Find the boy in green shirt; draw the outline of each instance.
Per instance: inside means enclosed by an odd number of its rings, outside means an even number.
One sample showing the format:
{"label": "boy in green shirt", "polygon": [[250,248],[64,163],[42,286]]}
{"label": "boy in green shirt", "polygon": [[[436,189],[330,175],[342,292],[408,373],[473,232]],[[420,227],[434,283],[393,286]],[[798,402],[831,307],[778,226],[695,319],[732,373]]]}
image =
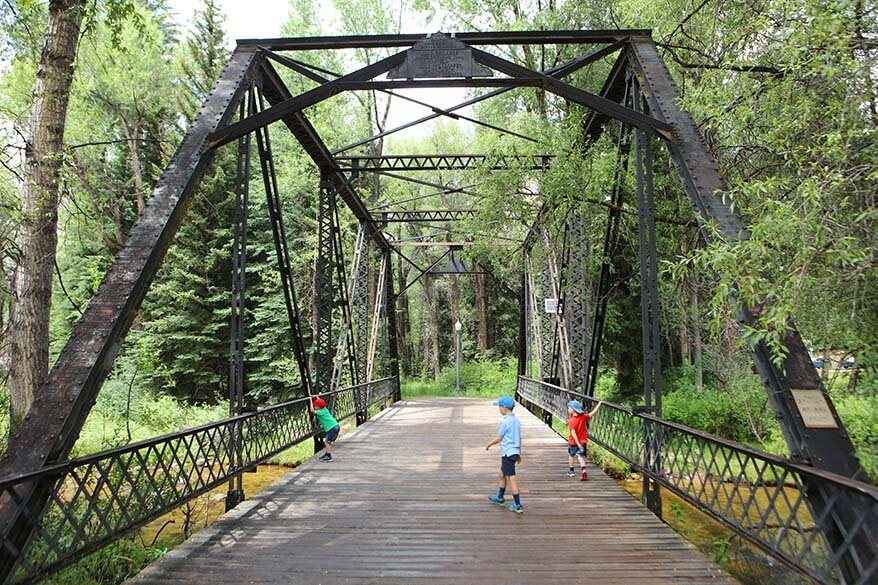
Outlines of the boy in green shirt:
{"label": "boy in green shirt", "polygon": [[316,416],[321,426],[325,433],[324,444],[325,442],[325,453],[319,457],[319,461],[328,462],[332,462],[332,447],[340,432],[340,426],[327,407],[326,401],[322,398],[312,396],[309,402],[309,407],[312,414]]}

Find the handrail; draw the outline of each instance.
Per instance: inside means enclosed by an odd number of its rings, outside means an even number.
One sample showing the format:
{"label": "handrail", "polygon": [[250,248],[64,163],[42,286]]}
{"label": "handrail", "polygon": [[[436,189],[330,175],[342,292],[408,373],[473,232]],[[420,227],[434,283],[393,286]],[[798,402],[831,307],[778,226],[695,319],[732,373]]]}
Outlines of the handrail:
{"label": "handrail", "polygon": [[[872,583],[878,576],[878,489],[871,485],[799,463],[713,435],[618,405],[606,402],[590,424],[589,438],[627,463],[732,530],[750,543],[811,580],[820,583]],[[520,376],[518,382],[518,398],[567,421],[567,400],[581,400],[591,409],[598,401],[555,385]]]}
{"label": "handrail", "polygon": [[[52,574],[192,499],[211,490],[279,453],[320,433],[314,428],[306,397],[82,457],[24,474],[0,479],[0,504],[17,506],[15,521],[3,527],[0,556],[4,557],[4,565],[15,568],[2,577],[4,583],[27,583]],[[397,382],[395,377],[387,377],[323,394],[332,403],[334,416],[341,422],[394,395]],[[37,487],[47,490],[48,496],[40,510],[27,509],[25,494]],[[20,527],[23,520],[33,535],[20,551],[10,533],[13,526]]]}

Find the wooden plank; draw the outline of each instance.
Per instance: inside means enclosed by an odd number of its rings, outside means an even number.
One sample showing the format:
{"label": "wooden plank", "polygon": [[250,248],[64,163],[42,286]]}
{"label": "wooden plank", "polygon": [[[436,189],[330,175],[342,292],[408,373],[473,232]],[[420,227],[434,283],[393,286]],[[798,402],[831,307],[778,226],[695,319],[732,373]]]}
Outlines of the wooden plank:
{"label": "wooden plank", "polygon": [[132,585],[199,583],[214,585],[248,583],[342,584],[364,583],[401,584],[440,583],[480,584],[607,583],[734,583],[733,579],[655,517],[611,479],[591,465],[589,482],[567,478],[565,442],[521,406],[515,410],[523,425],[523,463],[518,467],[525,513],[519,516],[488,502],[487,496],[495,491],[500,452],[483,450],[495,432],[500,416],[487,399],[412,399],[399,403],[342,439],[337,445],[334,462],[326,464],[311,460],[169,553],[131,581]]}

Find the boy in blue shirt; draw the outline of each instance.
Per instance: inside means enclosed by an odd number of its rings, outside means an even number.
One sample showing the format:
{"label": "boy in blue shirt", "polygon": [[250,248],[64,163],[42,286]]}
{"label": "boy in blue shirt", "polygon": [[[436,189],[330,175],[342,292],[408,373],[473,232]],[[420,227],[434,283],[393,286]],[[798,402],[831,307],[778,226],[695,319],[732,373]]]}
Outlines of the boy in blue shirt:
{"label": "boy in blue shirt", "polygon": [[507,485],[507,478],[511,488],[514,502],[508,506],[509,510],[519,514],[524,513],[520,501],[520,495],[518,482],[516,477],[515,464],[521,462],[521,424],[512,412],[515,405],[514,400],[508,396],[503,396],[492,404],[498,407],[503,418],[499,426],[497,436],[484,447],[488,451],[493,445],[500,444],[501,452],[501,465],[499,475],[499,492],[495,495],[489,496],[490,501],[502,506],[505,502],[504,496]]}

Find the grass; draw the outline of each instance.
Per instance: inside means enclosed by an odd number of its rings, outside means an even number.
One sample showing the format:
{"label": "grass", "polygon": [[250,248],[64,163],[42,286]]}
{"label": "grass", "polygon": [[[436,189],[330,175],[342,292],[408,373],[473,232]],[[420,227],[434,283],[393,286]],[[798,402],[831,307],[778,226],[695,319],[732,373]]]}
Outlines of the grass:
{"label": "grass", "polygon": [[[402,394],[404,399],[418,397],[448,397],[456,395],[454,386],[449,387],[439,382],[415,380],[403,381],[401,385]],[[497,391],[487,387],[483,387],[476,389],[468,389],[461,392],[461,396],[495,398],[501,395]]]}

